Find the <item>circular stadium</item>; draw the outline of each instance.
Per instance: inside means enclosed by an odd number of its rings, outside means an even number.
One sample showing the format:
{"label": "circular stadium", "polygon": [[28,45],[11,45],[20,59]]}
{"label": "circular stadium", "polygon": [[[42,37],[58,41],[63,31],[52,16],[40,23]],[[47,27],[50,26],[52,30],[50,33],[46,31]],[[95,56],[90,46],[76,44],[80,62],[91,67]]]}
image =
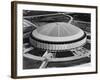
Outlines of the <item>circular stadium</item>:
{"label": "circular stadium", "polygon": [[62,22],[55,22],[53,23],[49,23],[45,25],[34,30],[32,33],[30,41],[32,45],[38,48],[49,50],[54,51],[61,51],[71,49],[84,45],[86,42],[86,33],[82,30],[79,28],[78,28],[75,26],[68,23]]}

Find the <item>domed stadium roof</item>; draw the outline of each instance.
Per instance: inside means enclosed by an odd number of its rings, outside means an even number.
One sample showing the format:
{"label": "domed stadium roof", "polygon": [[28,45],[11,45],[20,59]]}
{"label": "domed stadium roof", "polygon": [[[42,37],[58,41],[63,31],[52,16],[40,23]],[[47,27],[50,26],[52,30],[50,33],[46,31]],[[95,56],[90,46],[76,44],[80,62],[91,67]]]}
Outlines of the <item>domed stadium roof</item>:
{"label": "domed stadium roof", "polygon": [[62,41],[68,41],[77,39],[81,37],[82,35],[83,37],[84,32],[79,28],[73,25],[63,22],[53,22],[55,23],[50,23],[38,28],[34,31],[33,30],[33,34],[32,32],[33,36],[39,39],[49,41],[57,41],[55,42]]}
{"label": "domed stadium roof", "polygon": [[33,30],[30,41],[33,46],[44,49],[55,50],[64,50],[73,48],[81,46],[86,42],[86,35],[84,31],[77,27],[69,23],[61,22],[55,22],[53,23],[49,23],[43,26],[36,28],[38,29]]}

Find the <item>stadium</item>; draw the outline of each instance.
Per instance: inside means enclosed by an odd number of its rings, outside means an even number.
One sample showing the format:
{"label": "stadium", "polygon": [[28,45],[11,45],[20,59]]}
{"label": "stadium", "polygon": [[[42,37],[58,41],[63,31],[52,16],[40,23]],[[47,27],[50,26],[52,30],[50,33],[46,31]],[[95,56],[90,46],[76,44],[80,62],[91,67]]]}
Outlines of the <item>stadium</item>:
{"label": "stadium", "polygon": [[[52,12],[48,12],[42,11],[44,12],[33,11],[29,11],[25,10],[23,13],[23,66],[24,64],[23,68],[26,69],[42,68],[59,67],[66,67],[75,66],[88,63],[91,61],[90,58],[91,54],[90,53],[91,37],[90,26],[90,14],[82,13],[78,13]],[[39,14],[40,13],[42,14]]]}

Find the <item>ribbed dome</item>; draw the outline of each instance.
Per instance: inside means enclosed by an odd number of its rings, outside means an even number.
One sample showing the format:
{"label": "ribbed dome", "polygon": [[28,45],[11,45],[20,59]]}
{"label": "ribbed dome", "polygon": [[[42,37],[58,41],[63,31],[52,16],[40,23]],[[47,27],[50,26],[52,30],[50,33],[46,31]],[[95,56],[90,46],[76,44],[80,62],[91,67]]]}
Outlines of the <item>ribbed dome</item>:
{"label": "ribbed dome", "polygon": [[63,22],[54,22],[56,23],[52,23],[45,25],[44,26],[37,29],[37,32],[40,34],[52,37],[60,37],[71,36],[76,34],[80,32],[81,30],[78,28],[70,24]]}
{"label": "ribbed dome", "polygon": [[45,25],[40,27],[33,31],[33,33],[32,33],[34,37],[39,39],[49,41],[53,41],[58,42],[58,41],[62,42],[65,41],[69,41],[77,39],[83,36],[84,32],[79,28],[71,24],[63,22],[56,22],[52,23],[49,23]]}
{"label": "ribbed dome", "polygon": [[43,26],[36,28],[38,29],[33,30],[30,40],[30,43],[34,46],[42,49],[46,49],[50,50],[57,51],[65,50],[75,48],[83,45],[84,43],[85,45],[86,39],[86,33],[85,35],[84,31],[77,27],[71,24],[63,22],[55,22],[53,23],[49,23]]}

